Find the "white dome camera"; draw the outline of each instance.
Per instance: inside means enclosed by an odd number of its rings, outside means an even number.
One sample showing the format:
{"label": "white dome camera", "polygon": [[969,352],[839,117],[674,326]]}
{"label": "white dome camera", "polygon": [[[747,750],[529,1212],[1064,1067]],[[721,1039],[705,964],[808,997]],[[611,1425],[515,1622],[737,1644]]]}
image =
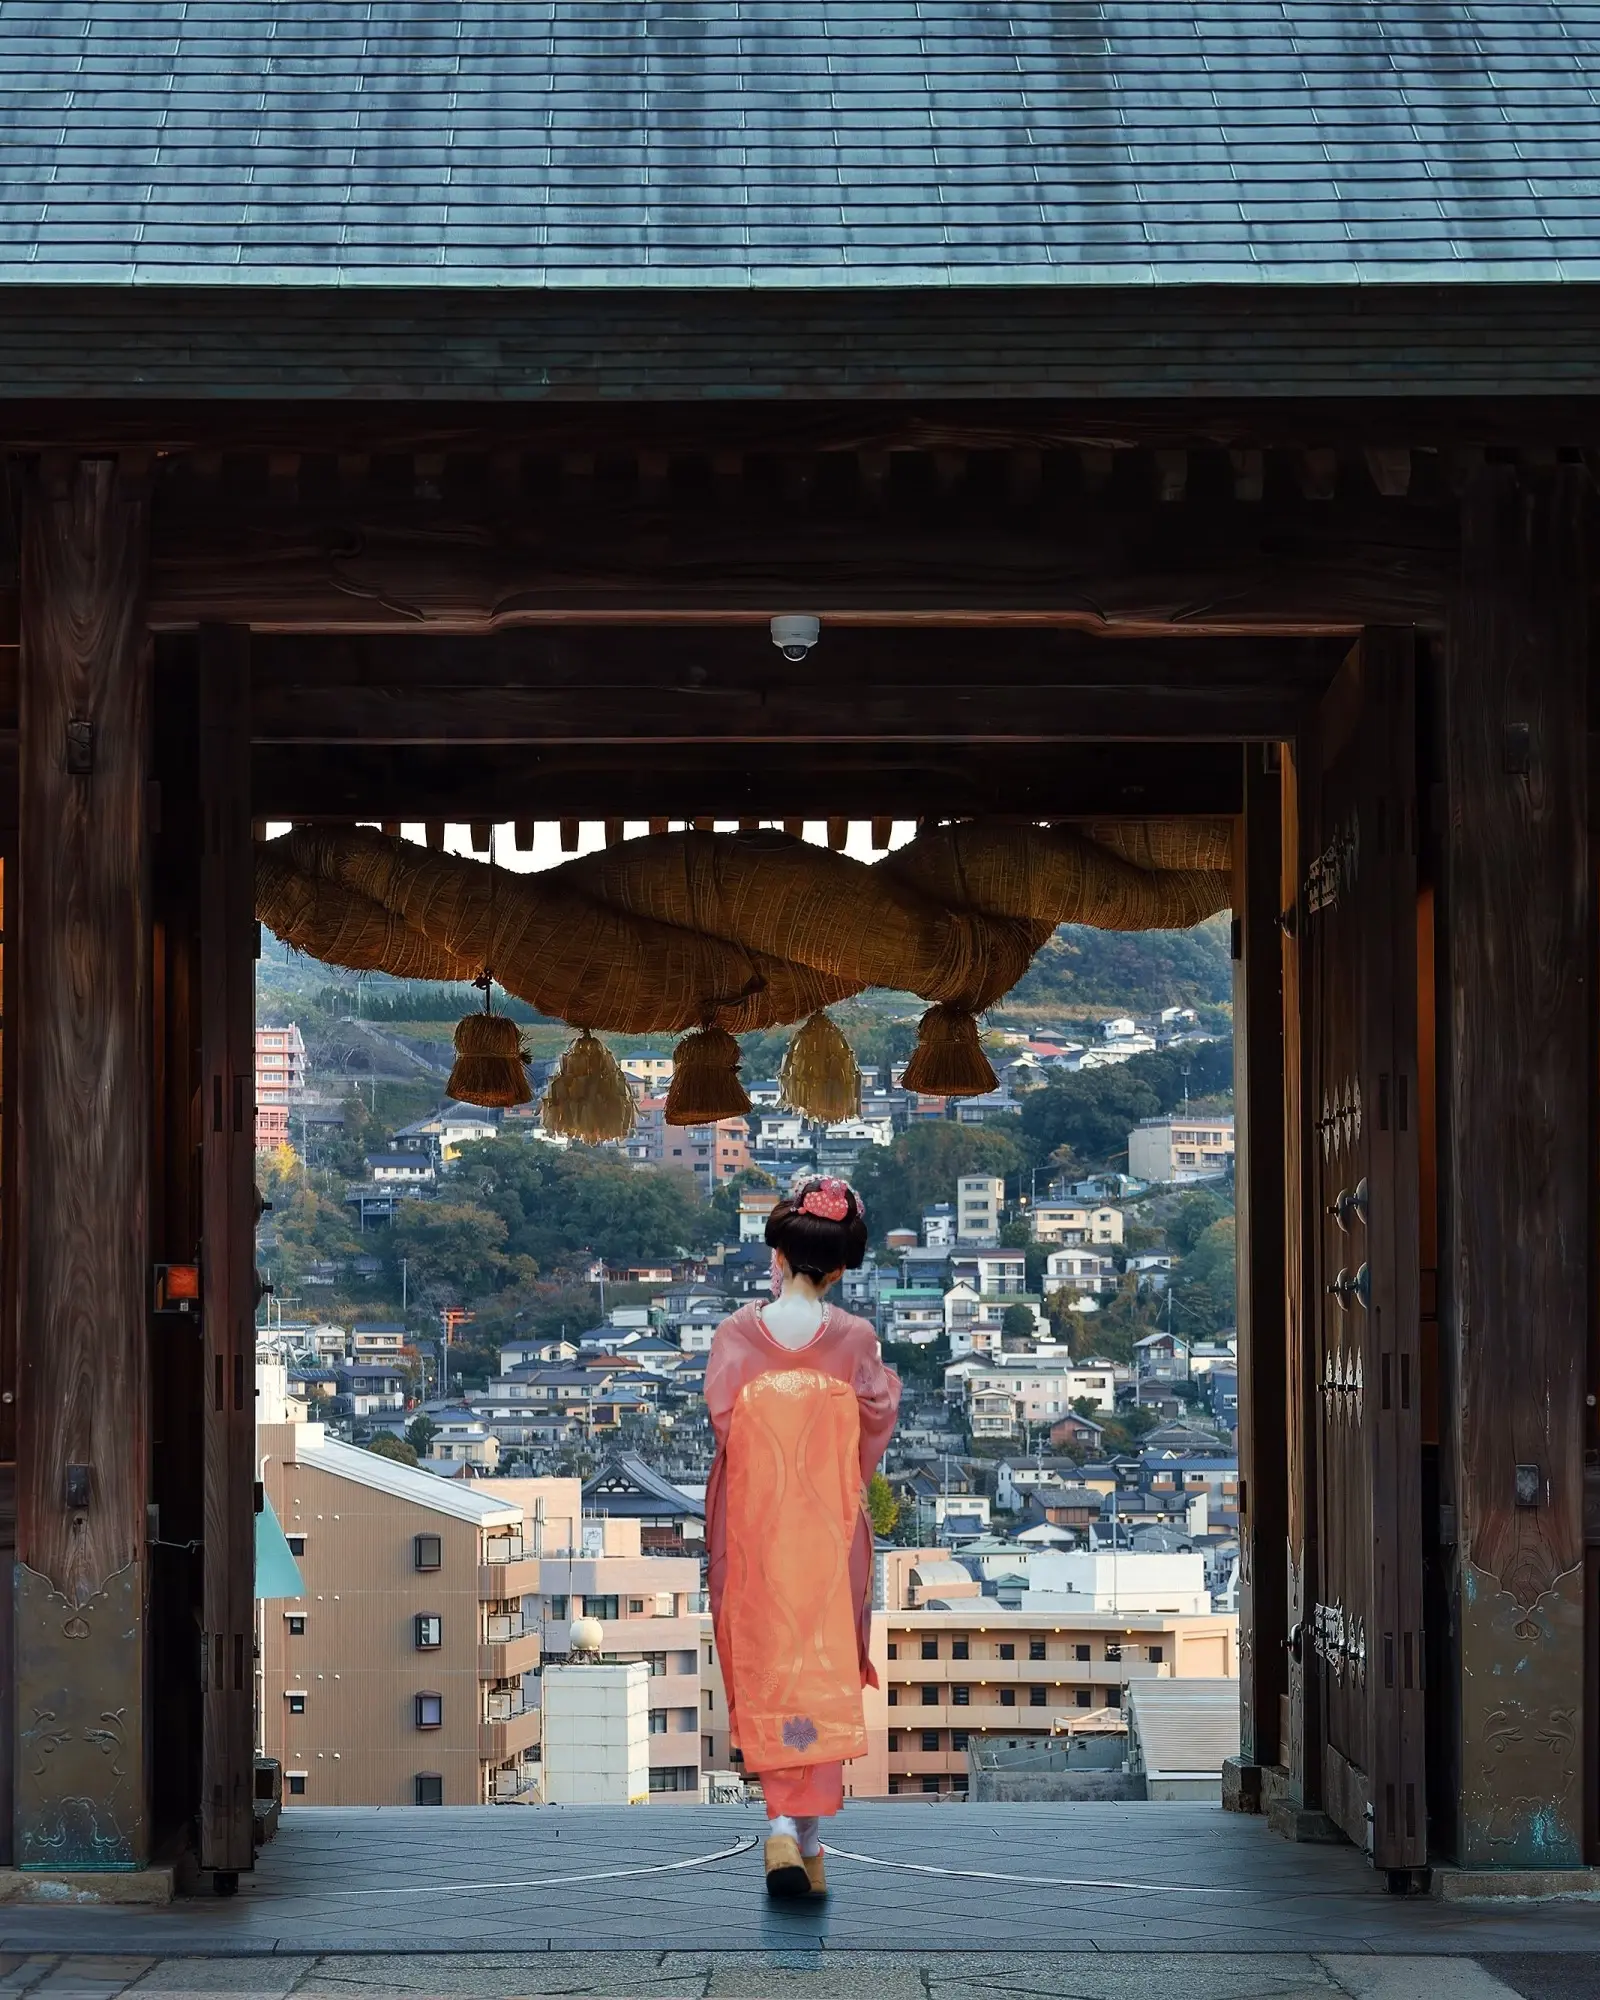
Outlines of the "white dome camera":
{"label": "white dome camera", "polygon": [[796,663],[803,661],[817,643],[820,635],[820,620],[814,615],[778,615],[770,620],[771,639],[786,660]]}

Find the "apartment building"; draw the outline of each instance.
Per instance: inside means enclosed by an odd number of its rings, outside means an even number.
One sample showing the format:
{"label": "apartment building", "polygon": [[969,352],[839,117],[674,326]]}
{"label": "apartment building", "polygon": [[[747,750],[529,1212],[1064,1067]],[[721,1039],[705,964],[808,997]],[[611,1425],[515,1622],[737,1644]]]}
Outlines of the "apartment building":
{"label": "apartment building", "polygon": [[994,1246],[999,1244],[1001,1216],[1004,1204],[1004,1180],[996,1176],[962,1176],[957,1181],[957,1237],[962,1244]]}
{"label": "apartment building", "polygon": [[1030,1213],[1032,1239],[1037,1243],[1064,1246],[1120,1246],[1124,1240],[1124,1218],[1121,1210],[1108,1205],[1092,1206],[1047,1200],[1037,1204]]}
{"label": "apartment building", "polygon": [[967,1745],[972,1738],[1003,1737],[1008,1741],[1047,1737],[1087,1711],[1124,1706],[1130,1684],[1169,1677],[1230,1678],[1237,1676],[1237,1622],[1234,1616],[1047,1610],[1004,1610],[990,1597],[944,1611],[889,1611],[874,1619],[875,1637],[881,1627],[884,1728],[883,1775],[886,1794],[965,1792],[967,1785]]}
{"label": "apartment building", "polygon": [[665,1121],[665,1097],[644,1096],[637,1105],[635,1130],[626,1143],[627,1156],[638,1164],[685,1169],[693,1173],[703,1197],[752,1164],[748,1130],[744,1118],[729,1118],[706,1124],[686,1127],[670,1126]]}
{"label": "apartment building", "polygon": [[289,1141],[290,1108],[303,1096],[306,1078],[306,1049],[298,1027],[291,1023],[286,1027],[256,1029],[255,1054],[256,1151],[269,1151]]}
{"label": "apartment building", "polygon": [[522,1591],[537,1588],[537,1568],[522,1561],[523,1509],[504,1487],[449,1481],[331,1438],[321,1424],[261,1426],[257,1441],[264,1485],[304,1577],[307,1595],[260,1606],[261,1735],[264,1752],[281,1761],[287,1800],[304,1805],[467,1805],[535,1796],[540,1718],[524,1681],[541,1663],[538,1621],[524,1619]]}
{"label": "apartment building", "polygon": [[1232,1169],[1235,1153],[1235,1128],[1232,1114],[1189,1115],[1177,1112],[1167,1116],[1142,1120],[1137,1128],[1129,1133],[1129,1174],[1136,1180],[1154,1184],[1176,1184],[1220,1177]]}

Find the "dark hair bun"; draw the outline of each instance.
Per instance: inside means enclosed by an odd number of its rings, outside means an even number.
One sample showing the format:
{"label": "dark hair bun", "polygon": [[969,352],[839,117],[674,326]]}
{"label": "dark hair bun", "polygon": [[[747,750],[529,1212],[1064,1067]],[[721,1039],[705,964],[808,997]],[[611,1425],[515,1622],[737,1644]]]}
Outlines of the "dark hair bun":
{"label": "dark hair bun", "polygon": [[793,1272],[818,1283],[841,1270],[859,1268],[864,1260],[867,1244],[867,1231],[860,1201],[853,1189],[846,1188],[846,1214],[839,1220],[801,1208],[807,1192],[814,1183],[803,1182],[771,1210],[765,1226],[766,1244],[783,1255]]}

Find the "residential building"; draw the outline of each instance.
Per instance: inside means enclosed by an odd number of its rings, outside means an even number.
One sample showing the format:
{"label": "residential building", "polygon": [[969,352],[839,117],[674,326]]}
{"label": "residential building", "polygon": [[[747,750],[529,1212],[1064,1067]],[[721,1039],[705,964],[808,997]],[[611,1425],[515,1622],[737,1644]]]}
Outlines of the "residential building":
{"label": "residential building", "polygon": [[290,1109],[300,1101],[306,1086],[306,1049],[299,1028],[292,1023],[284,1027],[258,1028],[255,1032],[255,1149],[259,1152],[271,1150],[290,1141]]}
{"label": "residential building", "polygon": [[348,1340],[349,1356],[353,1362],[397,1362],[408,1341],[407,1329],[401,1323],[362,1321],[352,1325]]}
{"label": "residential building", "polygon": [[644,1094],[654,1097],[664,1093],[671,1082],[675,1063],[671,1055],[643,1053],[619,1056],[618,1063],[624,1075],[642,1087]]}
{"label": "residential building", "polygon": [[952,1248],[956,1241],[956,1213],[952,1203],[939,1203],[925,1209],[922,1217],[921,1238],[923,1245],[931,1249]]}
{"label": "residential building", "polygon": [[521,1589],[537,1585],[521,1562],[523,1512],[505,1482],[453,1482],[334,1439],[318,1423],[261,1427],[257,1443],[263,1484],[305,1580],[305,1597],[267,1602],[259,1609],[263,1750],[282,1764],[286,1799],[304,1805],[472,1805],[535,1796],[540,1717],[525,1684],[541,1663],[537,1621],[523,1619]]}
{"label": "residential building", "polygon": [[436,1183],[437,1171],[431,1156],[417,1151],[406,1150],[366,1155],[364,1163],[368,1177],[375,1186],[430,1186]]}
{"label": "residential building", "polygon": [[752,1165],[747,1127],[744,1118],[725,1118],[714,1123],[684,1127],[662,1125],[660,1165],[686,1169],[694,1174],[702,1196],[709,1197],[714,1189]]}
{"label": "residential building", "polygon": [[1029,1218],[1033,1239],[1036,1243],[1068,1246],[1091,1245],[1120,1246],[1124,1240],[1124,1217],[1121,1210],[1111,1205],[1088,1206],[1075,1203],[1047,1200],[1034,1205]]}
{"label": "residential building", "polygon": [[888,1342],[930,1345],[947,1331],[947,1301],[939,1292],[922,1289],[892,1288],[881,1293],[879,1298],[881,1335]]}
{"label": "residential building", "polygon": [[873,1617],[875,1657],[881,1643],[885,1706],[885,1775],[888,1794],[962,1792],[967,1788],[967,1743],[995,1736],[1048,1735],[1063,1730],[1086,1711],[1125,1706],[1130,1686],[1177,1677],[1229,1678],[1237,1675],[1237,1622],[1234,1617],[1083,1610],[1008,1610],[990,1597],[944,1610],[886,1611]]}
{"label": "residential building", "polygon": [[[1087,1398],[1101,1408],[1113,1407],[1103,1401],[1111,1379],[1111,1370],[1077,1366],[1070,1361],[1033,1354],[997,1356],[989,1360],[952,1363],[945,1373],[946,1397],[966,1404],[975,1436],[1011,1436],[1023,1424],[1052,1425],[1071,1412],[1074,1402]],[[981,1413],[985,1421],[981,1431],[978,1420]],[[1008,1412],[1008,1421],[999,1421]]]}
{"label": "residential building", "polygon": [[1103,1447],[1104,1427],[1079,1413],[1075,1412],[1051,1427],[1049,1438],[1052,1448],[1060,1450],[1077,1448],[1096,1453]]}
{"label": "residential building", "polygon": [[334,1413],[358,1419],[404,1412],[408,1404],[410,1383],[407,1371],[396,1362],[354,1362],[337,1368],[338,1390],[332,1405]]}
{"label": "residential building", "polygon": [[1175,1112],[1162,1117],[1141,1120],[1139,1126],[1129,1134],[1129,1174],[1136,1179],[1154,1184],[1179,1184],[1223,1176],[1233,1168],[1235,1149],[1234,1117],[1230,1114],[1192,1114]]}
{"label": "residential building", "polygon": [[740,1191],[738,1202],[738,1233],[740,1243],[762,1243],[765,1239],[765,1227],[768,1218],[781,1197],[776,1189],[746,1188]]}
{"label": "residential building", "polygon": [[405,1126],[391,1135],[393,1151],[414,1150],[431,1154],[437,1164],[458,1158],[461,1146],[498,1138],[500,1129],[495,1119],[481,1109],[448,1104],[434,1114]]}
{"label": "residential building", "polygon": [[960,1243],[987,1246],[998,1245],[1004,1198],[1004,1180],[997,1176],[962,1176],[957,1183],[957,1236]]}
{"label": "residential building", "polygon": [[[641,1542],[642,1519],[611,1514],[602,1520],[584,1520],[577,1548],[570,1553],[551,1547],[554,1536],[547,1536],[539,1569],[545,1653],[565,1655],[571,1620],[582,1615],[600,1620],[603,1629],[602,1658],[607,1663],[642,1663],[648,1671],[649,1794],[653,1803],[699,1803],[703,1768],[701,1649],[705,1609],[699,1556],[650,1555]],[[576,1481],[507,1482],[548,1489],[576,1488]]]}
{"label": "residential building", "polygon": [[1236,1679],[1197,1679],[1167,1682],[1139,1681],[1130,1687],[1128,1707],[1128,1767],[1131,1774],[1144,1779],[1146,1799],[1151,1802],[1221,1803],[1223,1767],[1228,1759],[1238,1755],[1240,1744],[1240,1700]]}
{"label": "residential building", "polygon": [[1046,1260],[1045,1291],[1064,1290],[1075,1298],[1081,1295],[1095,1299],[1115,1293],[1119,1279],[1111,1255],[1091,1248],[1073,1247],[1053,1250]]}
{"label": "residential building", "polygon": [[1163,1382],[1186,1381],[1190,1378],[1188,1342],[1180,1335],[1161,1330],[1144,1337],[1133,1345],[1139,1382]]}
{"label": "residential building", "polygon": [[493,1473],[499,1466],[500,1448],[496,1435],[483,1424],[469,1420],[439,1419],[437,1432],[428,1443],[426,1458],[430,1463],[446,1467],[462,1467],[485,1473]]}
{"label": "residential building", "polygon": [[1026,1253],[1019,1249],[981,1249],[963,1241],[952,1252],[949,1261],[952,1282],[969,1284],[980,1295],[991,1297],[1020,1296],[1027,1291]]}
{"label": "residential building", "polygon": [[874,1147],[888,1147],[892,1142],[895,1130],[889,1119],[868,1119],[860,1116],[824,1126],[816,1139],[816,1163],[819,1172],[847,1176],[853,1171],[862,1154]]}
{"label": "residential building", "polygon": [[1006,1314],[1013,1308],[1023,1308],[1032,1315],[1031,1339],[1044,1339],[1049,1331],[1041,1300],[1033,1295],[975,1295],[967,1284],[958,1284],[945,1294],[946,1329],[953,1358],[973,1354],[995,1355],[1001,1351]]}
{"label": "residential building", "polygon": [[[1140,1612],[1190,1616],[1209,1615],[1212,1608],[1206,1583],[1204,1558],[1198,1553],[1146,1553],[1123,1550],[1088,1551],[1040,1548],[1031,1555],[1028,1572],[1029,1598],[1022,1601],[1025,1609],[1032,1601],[1047,1609],[1059,1599],[1071,1598],[1084,1608],[1098,1612]],[[1088,1496],[1098,1505],[1100,1496]]]}
{"label": "residential building", "polygon": [[583,1488],[584,1512],[612,1519],[630,1519],[638,1524],[643,1553],[649,1557],[699,1555],[704,1547],[705,1504],[684,1493],[634,1454],[623,1452],[607,1460]]}

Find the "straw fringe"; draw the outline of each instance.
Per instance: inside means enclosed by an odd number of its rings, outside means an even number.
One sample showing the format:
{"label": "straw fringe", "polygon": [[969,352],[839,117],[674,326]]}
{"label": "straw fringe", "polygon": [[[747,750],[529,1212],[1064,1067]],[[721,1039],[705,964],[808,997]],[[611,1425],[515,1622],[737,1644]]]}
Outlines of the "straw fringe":
{"label": "straw fringe", "polygon": [[526,1073],[526,1054],[517,1023],[500,1015],[472,1014],[459,1021],[454,1036],[456,1058],[447,1086],[447,1094],[456,1101],[491,1108],[507,1108],[531,1101],[533,1095]]}
{"label": "straw fringe", "polygon": [[952,1097],[984,1094],[997,1088],[997,1077],[982,1048],[976,1018],[967,1011],[940,1004],[929,1009],[920,1020],[917,1047],[901,1078],[904,1088],[926,1094]]}
{"label": "straw fringe", "polygon": [[779,1081],[784,1103],[813,1118],[830,1124],[859,1115],[861,1078],[855,1056],[844,1034],[824,1011],[806,1019],[789,1043],[780,1070]]}
{"label": "straw fringe", "polygon": [[587,1029],[566,1049],[540,1103],[541,1124],[548,1133],[590,1145],[625,1140],[634,1129],[637,1108],[632,1090],[612,1051]]}
{"label": "straw fringe", "polygon": [[752,1104],[738,1077],[740,1050],[734,1036],[718,1026],[708,1026],[681,1039],[674,1052],[674,1071],[663,1115],[665,1123],[675,1126],[695,1125],[745,1115]]}

